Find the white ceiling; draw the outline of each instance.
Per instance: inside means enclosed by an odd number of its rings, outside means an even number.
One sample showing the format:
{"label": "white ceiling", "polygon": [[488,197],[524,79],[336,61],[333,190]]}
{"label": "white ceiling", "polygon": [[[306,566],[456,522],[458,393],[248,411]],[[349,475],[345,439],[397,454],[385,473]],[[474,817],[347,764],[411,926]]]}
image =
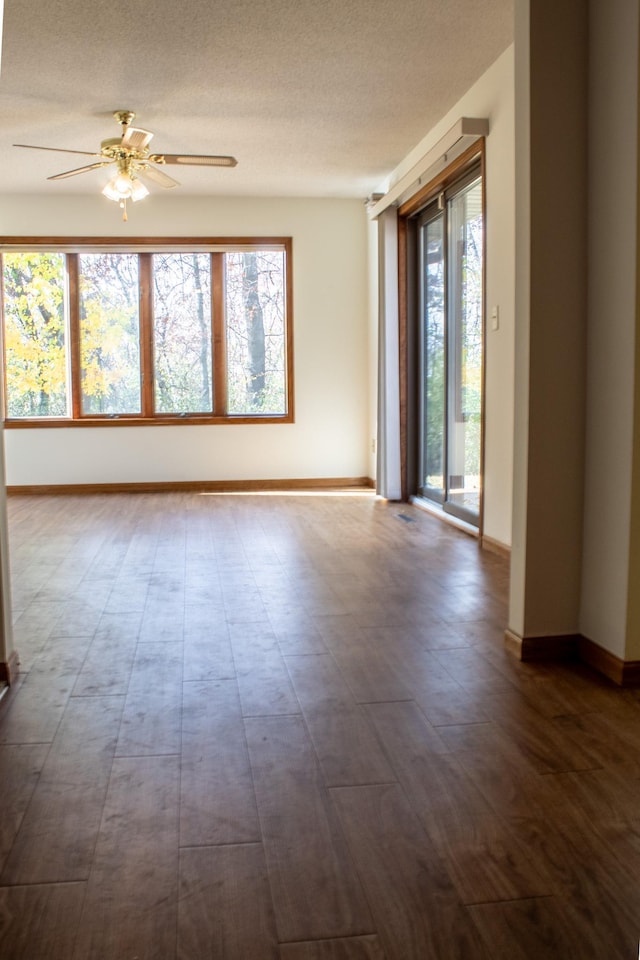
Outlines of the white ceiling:
{"label": "white ceiling", "polygon": [[109,176],[104,169],[49,183],[46,177],[92,161],[78,156],[15,149],[13,142],[94,151],[105,137],[118,136],[120,129],[111,114],[117,109],[136,110],[135,124],[155,132],[151,147],[156,152],[236,155],[239,165],[233,169],[169,168],[181,182],[181,193],[271,196],[367,197],[512,41],[513,0],[226,0],[154,0],[5,0],[0,92],[0,174],[3,193],[95,193]]}

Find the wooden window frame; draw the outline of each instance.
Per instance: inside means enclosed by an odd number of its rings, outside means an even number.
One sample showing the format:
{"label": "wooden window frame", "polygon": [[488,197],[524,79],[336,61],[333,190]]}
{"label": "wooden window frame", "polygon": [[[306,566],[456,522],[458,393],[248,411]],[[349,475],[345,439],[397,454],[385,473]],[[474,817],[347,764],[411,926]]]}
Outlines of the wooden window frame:
{"label": "wooden window frame", "polygon": [[[70,318],[68,347],[70,368],[71,414],[67,417],[27,418],[3,417],[6,429],[23,429],[224,424],[277,424],[294,422],[293,344],[292,237],[174,238],[124,238],[1,237],[0,254],[15,252],[63,252],[66,256]],[[137,414],[83,415],[81,407],[81,376],[79,306],[79,277],[78,258],[81,253],[135,253],[139,256],[141,413]],[[224,306],[224,253],[249,249],[281,250],[284,254],[285,368],[285,412],[281,414],[230,414],[226,412],[227,388],[226,324]],[[153,410],[153,350],[151,256],[157,253],[208,253],[211,258],[211,295],[213,411],[205,413],[155,414]],[[6,365],[3,335],[3,381],[6,389]],[[0,309],[4,313],[4,298],[2,294]]]}

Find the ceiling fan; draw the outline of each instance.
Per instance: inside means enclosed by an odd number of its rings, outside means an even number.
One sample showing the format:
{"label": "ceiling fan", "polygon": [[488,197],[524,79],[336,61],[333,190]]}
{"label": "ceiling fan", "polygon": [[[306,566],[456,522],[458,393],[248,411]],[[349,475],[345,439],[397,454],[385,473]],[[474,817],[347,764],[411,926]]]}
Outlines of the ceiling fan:
{"label": "ceiling fan", "polygon": [[131,125],[136,113],[126,110],[114,111],[113,117],[122,127],[121,137],[107,138],[101,142],[100,150],[96,152],[21,144],[13,144],[17,147],[77,154],[96,158],[95,162],[48,177],[47,180],[59,180],[113,164],[117,166],[117,171],[102,191],[105,196],[117,202],[123,210],[123,220],[127,220],[126,204],[129,199],[134,202],[148,195],[149,191],[143,181],[165,188],[177,186],[179,182],[169,176],[160,168],[165,165],[186,165],[232,167],[238,162],[233,156],[173,154],[151,154],[148,146],[154,134],[146,130]]}

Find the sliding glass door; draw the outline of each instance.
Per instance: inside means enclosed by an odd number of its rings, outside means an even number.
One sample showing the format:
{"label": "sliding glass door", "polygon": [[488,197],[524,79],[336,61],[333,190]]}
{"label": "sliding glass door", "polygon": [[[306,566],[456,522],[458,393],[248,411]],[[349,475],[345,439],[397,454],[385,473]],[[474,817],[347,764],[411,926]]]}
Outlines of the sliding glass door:
{"label": "sliding glass door", "polygon": [[483,211],[481,176],[477,173],[441,195],[418,218],[418,233],[420,338],[419,494],[441,505],[445,511],[475,525],[479,525],[482,478],[483,328]]}

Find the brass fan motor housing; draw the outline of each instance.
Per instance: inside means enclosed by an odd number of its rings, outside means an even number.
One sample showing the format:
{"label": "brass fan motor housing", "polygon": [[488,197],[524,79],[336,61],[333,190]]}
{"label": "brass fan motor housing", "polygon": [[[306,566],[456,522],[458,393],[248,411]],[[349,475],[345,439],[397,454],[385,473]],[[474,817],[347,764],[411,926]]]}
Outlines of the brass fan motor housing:
{"label": "brass fan motor housing", "polygon": [[121,142],[122,137],[116,137],[112,138],[108,138],[101,141],[101,151],[103,152],[107,149],[115,148],[119,146]]}
{"label": "brass fan motor housing", "polygon": [[148,149],[141,150],[131,147],[122,145],[122,141],[120,137],[108,138],[102,141],[100,151],[101,155],[110,160],[123,161],[138,161],[147,160],[149,153]]}

